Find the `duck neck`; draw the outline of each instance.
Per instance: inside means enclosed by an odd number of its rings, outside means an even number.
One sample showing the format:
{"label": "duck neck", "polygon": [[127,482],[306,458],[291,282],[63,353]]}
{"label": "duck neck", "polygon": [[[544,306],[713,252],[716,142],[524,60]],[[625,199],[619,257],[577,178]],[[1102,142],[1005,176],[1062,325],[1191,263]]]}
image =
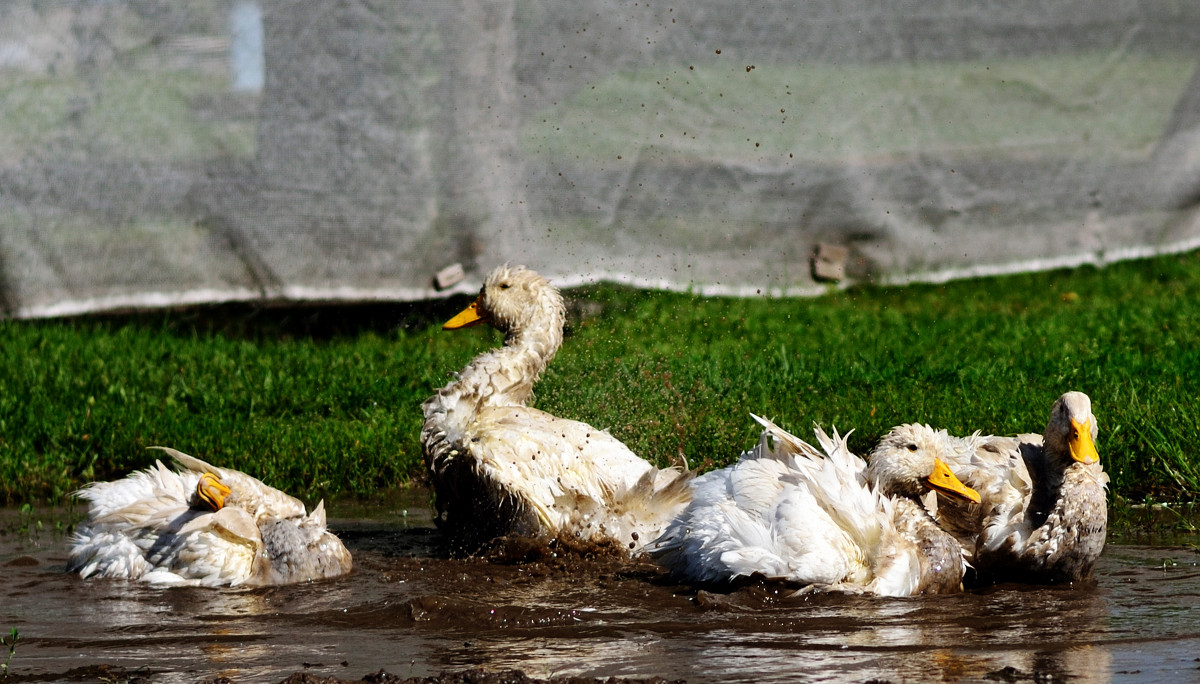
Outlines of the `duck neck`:
{"label": "duck neck", "polygon": [[1030,474],[1034,480],[1034,486],[1027,512],[1028,518],[1034,529],[1042,526],[1051,515],[1069,505],[1076,506],[1085,499],[1091,499],[1097,492],[1102,496],[1106,479],[1096,464],[1088,465],[1074,461],[1068,454],[1063,454],[1047,449],[1046,457],[1039,468]]}
{"label": "duck neck", "polygon": [[554,356],[562,341],[562,319],[555,311],[546,316],[546,320],[536,321],[526,327],[507,330],[504,346],[479,355],[458,374],[457,378],[440,391],[439,395],[445,398],[456,397],[455,403],[468,402],[475,411],[482,407],[524,405],[531,399],[533,386]]}
{"label": "duck neck", "polygon": [[[884,495],[896,499],[908,499],[921,506],[920,498],[924,495],[927,490],[919,481],[889,478],[879,472],[874,468],[868,466],[867,480]],[[872,466],[879,462],[873,461]]]}
{"label": "duck neck", "polygon": [[917,512],[919,511],[919,515],[914,515],[913,520],[918,526],[926,528],[931,527],[939,529],[935,520],[926,507],[924,499],[931,492],[920,480],[909,480],[889,480],[882,482],[874,480],[876,487],[885,495],[897,501],[897,506]]}

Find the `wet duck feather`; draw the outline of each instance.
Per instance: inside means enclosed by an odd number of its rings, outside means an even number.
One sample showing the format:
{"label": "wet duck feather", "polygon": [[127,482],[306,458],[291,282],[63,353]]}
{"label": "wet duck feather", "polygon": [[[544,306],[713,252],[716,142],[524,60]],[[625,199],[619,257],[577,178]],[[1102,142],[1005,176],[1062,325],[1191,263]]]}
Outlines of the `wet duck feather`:
{"label": "wet duck feather", "polygon": [[484,322],[506,333],[504,346],[479,355],[423,405],[425,419],[421,435],[424,457],[435,494],[439,524],[458,547],[469,551],[495,537],[511,534],[552,538],[564,535],[588,541],[614,541],[635,552],[656,535],[687,501],[689,475],[673,468],[660,470],[635,454],[611,434],[581,422],[560,418],[525,405],[531,399],[533,386],[562,343],[565,308],[560,292],[539,275],[527,268],[502,266],[488,275],[476,301],[443,326],[450,330]]}
{"label": "wet duck feather", "polygon": [[1106,488],[1108,481],[1094,444],[1099,430],[1088,395],[1079,392],[1067,392],[1054,403],[1043,435],[1029,434],[1013,438],[972,436],[961,440],[951,459],[951,467],[964,482],[978,490],[982,499],[980,505],[949,501],[939,504],[937,520],[965,545],[981,582],[1009,581],[1072,582],[1089,578],[1104,547],[1107,518]]}
{"label": "wet duck feather", "polygon": [[807,585],[811,588],[893,596],[960,591],[964,565],[962,548],[935,523],[915,499],[932,488],[954,496],[978,499],[975,493],[961,484],[940,459],[947,448],[946,435],[923,425],[902,425],[890,431],[873,452],[870,467],[848,449],[845,437],[815,429],[821,451],[766,420],[755,417],[765,428],[757,448],[744,454],[735,465],[700,476],[693,483],[693,501],[650,548],[651,555],[683,581],[720,582],[755,575]]}
{"label": "wet duck feather", "polygon": [[164,584],[251,586],[284,584],[334,577],[351,571],[352,557],[338,538],[327,530],[323,501],[309,514],[298,500],[239,471],[216,467],[173,449],[162,448],[181,469],[172,470],[159,461],[152,467],[116,481],[92,483],[75,494],[89,503],[88,518],[72,537],[68,568],[86,577],[126,578]]}

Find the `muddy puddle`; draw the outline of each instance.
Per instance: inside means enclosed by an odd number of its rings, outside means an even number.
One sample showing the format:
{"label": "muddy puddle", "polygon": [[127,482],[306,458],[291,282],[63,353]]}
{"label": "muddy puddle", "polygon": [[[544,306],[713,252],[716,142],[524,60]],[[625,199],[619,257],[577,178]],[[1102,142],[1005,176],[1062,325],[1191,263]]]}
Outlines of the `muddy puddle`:
{"label": "muddy puddle", "polygon": [[19,630],[9,681],[107,681],[194,682],[222,677],[238,682],[278,682],[295,673],[355,680],[381,670],[405,678],[476,669],[519,669],[531,677],[564,676],[646,678],[655,676],[691,682],[845,681],[936,682],[1151,682],[1200,680],[1200,561],[1193,538],[1162,547],[1110,542],[1092,587],[1054,589],[1007,586],[962,595],[896,600],[838,596],[789,598],[781,587],[754,585],[727,592],[701,592],[673,583],[652,565],[568,554],[543,547],[514,546],[492,560],[445,558],[426,514],[418,510],[360,519],[334,509],[331,524],[355,555],[356,572],[340,581],[251,591],[153,587],[121,581],[85,581],[64,573],[67,540],[63,534],[29,524],[39,516],[0,511],[0,636]]}

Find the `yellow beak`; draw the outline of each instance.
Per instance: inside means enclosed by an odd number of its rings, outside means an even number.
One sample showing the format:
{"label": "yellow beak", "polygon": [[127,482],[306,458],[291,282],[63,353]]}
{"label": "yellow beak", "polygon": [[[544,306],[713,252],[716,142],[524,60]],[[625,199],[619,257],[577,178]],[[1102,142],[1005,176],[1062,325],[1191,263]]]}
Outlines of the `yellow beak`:
{"label": "yellow beak", "polygon": [[1083,464],[1091,464],[1099,461],[1098,453],[1091,436],[1091,430],[1090,419],[1081,424],[1071,418],[1072,431],[1068,445],[1071,456],[1076,461]]}
{"label": "yellow beak", "polygon": [[451,330],[465,328],[487,322],[488,318],[480,309],[480,297],[471,303],[467,308],[460,312],[442,326],[444,330]]}
{"label": "yellow beak", "polygon": [[935,459],[934,469],[926,481],[929,487],[939,492],[976,503],[980,503],[980,495],[973,489],[967,486],[958,479],[947,465],[939,459]]}
{"label": "yellow beak", "polygon": [[201,477],[197,485],[197,494],[200,499],[211,507],[215,511],[220,510],[224,505],[225,498],[233,491],[227,486],[215,475],[211,473],[204,473]]}

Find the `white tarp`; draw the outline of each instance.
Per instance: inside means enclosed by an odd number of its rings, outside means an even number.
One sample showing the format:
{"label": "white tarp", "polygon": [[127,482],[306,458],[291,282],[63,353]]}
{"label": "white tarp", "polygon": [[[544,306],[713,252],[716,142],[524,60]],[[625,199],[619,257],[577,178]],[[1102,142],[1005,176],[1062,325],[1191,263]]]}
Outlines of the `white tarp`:
{"label": "white tarp", "polygon": [[482,272],[502,261],[523,262],[567,284],[608,279],[650,286],[742,294],[816,291],[810,260],[818,243],[845,248],[848,277],[896,282],[1106,261],[1200,246],[1200,3],[1189,0],[812,0],[805,2],[639,2],[307,0],[8,0],[0,5],[0,313],[36,317],[118,308],[239,300],[406,300],[435,296],[432,274],[454,262],[465,265],[469,290]]}

